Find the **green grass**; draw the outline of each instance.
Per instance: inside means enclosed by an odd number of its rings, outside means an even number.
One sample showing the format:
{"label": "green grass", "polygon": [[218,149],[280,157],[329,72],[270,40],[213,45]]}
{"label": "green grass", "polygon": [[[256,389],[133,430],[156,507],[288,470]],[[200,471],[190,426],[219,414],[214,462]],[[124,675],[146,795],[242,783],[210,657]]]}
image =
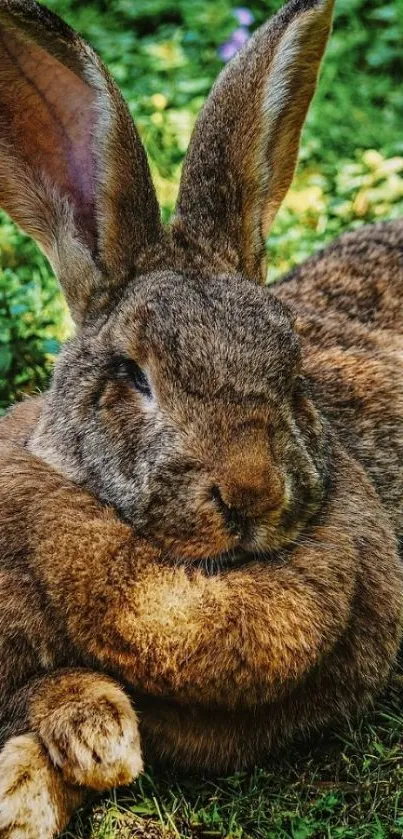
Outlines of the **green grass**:
{"label": "green grass", "polygon": [[[211,779],[148,771],[133,788],[110,796],[78,815],[67,835],[71,839],[158,839],[171,837],[253,839],[320,839],[324,838],[385,839],[403,836],[403,717],[401,711],[402,676],[372,714],[347,731],[329,733],[309,744],[296,746],[251,773]],[[328,50],[321,81],[304,134],[298,174],[269,240],[270,279],[275,277],[344,230],[366,222],[403,215],[403,95],[402,76],[403,0],[337,0],[335,30]],[[248,4],[259,23],[280,6],[280,0],[252,0],[248,3],[226,0],[49,0],[47,4],[83,33],[100,52],[120,84],[147,148],[164,215],[167,220],[175,200],[180,167],[196,115],[221,65],[216,49],[234,30],[233,7]],[[0,216],[0,412],[21,395],[45,388],[56,352],[71,326],[51,273],[41,254],[4,216]]]}

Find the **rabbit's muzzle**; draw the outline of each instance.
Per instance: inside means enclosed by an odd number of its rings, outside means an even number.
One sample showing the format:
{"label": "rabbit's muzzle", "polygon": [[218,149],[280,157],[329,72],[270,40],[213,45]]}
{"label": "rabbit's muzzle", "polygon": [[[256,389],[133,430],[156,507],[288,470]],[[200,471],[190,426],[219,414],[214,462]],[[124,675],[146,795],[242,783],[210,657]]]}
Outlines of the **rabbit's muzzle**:
{"label": "rabbit's muzzle", "polygon": [[216,479],[211,489],[211,498],[214,505],[219,512],[224,526],[230,535],[238,539],[241,545],[250,543],[255,523],[272,518],[278,519],[279,512],[285,505],[285,479],[279,468],[274,465],[267,451],[268,447],[265,441],[259,453],[259,446],[242,446],[235,457],[225,458],[221,467],[215,470]]}
{"label": "rabbit's muzzle", "polygon": [[224,521],[229,530],[236,532],[242,532],[249,519],[259,519],[282,506],[284,498],[285,481],[279,469],[274,467],[270,460],[256,454],[242,450],[239,457],[232,463],[224,465],[217,481],[212,487],[211,494],[221,513]]}
{"label": "rabbit's muzzle", "polygon": [[[182,441],[175,435],[175,444],[165,445],[166,458],[162,456],[161,449],[155,463],[143,464],[145,487],[140,489],[136,501],[123,511],[126,518],[148,539],[156,541],[165,554],[175,561],[196,562],[207,560],[221,566],[248,561],[251,555],[267,555],[293,540],[320,504],[323,488],[322,478],[309,451],[300,443],[298,450],[293,449],[284,457],[275,452],[266,429],[238,436],[232,426],[227,438],[223,431],[207,434],[205,424],[203,438],[196,432],[193,442],[189,433]],[[170,448],[176,451],[174,459],[169,456]]]}

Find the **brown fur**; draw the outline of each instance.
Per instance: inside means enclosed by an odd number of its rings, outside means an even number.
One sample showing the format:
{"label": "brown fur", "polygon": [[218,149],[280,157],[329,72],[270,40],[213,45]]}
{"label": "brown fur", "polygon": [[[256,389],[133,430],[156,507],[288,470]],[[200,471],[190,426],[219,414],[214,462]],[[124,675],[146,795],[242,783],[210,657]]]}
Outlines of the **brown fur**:
{"label": "brown fur", "polygon": [[50,762],[47,752],[35,734],[30,733],[10,738],[2,752],[0,771],[0,834],[3,839],[36,839],[55,835],[62,830],[74,811],[83,801],[83,792],[79,788],[66,785],[61,775]]}
{"label": "brown fur", "polygon": [[403,333],[402,289],[403,285],[403,220],[364,227],[353,233],[348,233],[286,277],[274,290],[279,299],[291,303],[297,315],[298,331],[302,339],[305,371],[315,390],[316,400],[350,453],[362,463],[375,485],[398,536],[403,533],[402,472],[403,454]]}
{"label": "brown fur", "polygon": [[[403,516],[403,385],[399,311],[402,285],[402,224],[379,225],[346,236],[269,291],[260,285],[263,235],[292,177],[301,125],[312,94],[331,18],[331,0],[293,0],[265,26],[221,76],[199,120],[183,173],[177,212],[171,228],[161,229],[143,151],[118,94],[97,58],[70,29],[31,1],[0,0],[0,104],[7,119],[0,138],[3,205],[32,233],[34,218],[44,248],[56,223],[57,268],[80,329],[62,353],[48,394],[17,407],[0,425],[0,637],[2,641],[0,711],[3,750],[0,754],[0,833],[9,839],[56,835],[88,789],[129,782],[141,769],[139,733],[146,756],[218,772],[250,765],[292,737],[351,716],[371,702],[388,678],[402,633],[403,578],[397,551]],[[50,89],[59,110],[55,128],[45,96],[40,105],[54,154],[41,156],[41,139],[33,121],[15,114],[6,81],[28,96],[45,87],[52,66],[62,87]],[[78,107],[80,91],[98,105],[68,138],[77,166],[72,174],[58,128],[70,124],[62,93],[67,88]],[[30,76],[24,79],[3,45],[8,34]],[[84,149],[89,130],[96,164],[89,181]],[[36,169],[26,151],[32,145],[41,166]],[[127,695],[140,712],[138,722]]]}
{"label": "brown fur", "polygon": [[[39,576],[46,596],[45,603],[29,604],[29,631],[45,610],[51,618],[52,630],[43,630],[48,642],[46,667],[54,674],[56,666],[96,664],[120,675],[132,688],[136,704],[141,710],[141,733],[148,755],[173,759],[189,765],[221,770],[262,759],[269,749],[290,736],[315,728],[366,705],[386,678],[400,637],[401,572],[388,520],[362,470],[341,451],[337,452],[338,476],[319,521],[308,530],[290,556],[279,558],[271,566],[262,561],[211,579],[201,572],[169,567],[106,509],[27,452],[7,446],[2,456],[0,494],[7,545],[3,546],[4,565],[13,564],[29,533],[29,557],[34,557],[34,571],[27,570],[28,580]],[[14,682],[6,715],[22,730],[37,729],[38,709],[45,698],[53,710],[55,674],[27,685],[21,673],[20,686]],[[62,669],[56,685],[60,695],[59,727],[69,737],[70,674]],[[14,604],[5,588],[2,611],[9,627],[2,630],[4,643],[12,643],[16,625]],[[87,674],[93,680],[92,701],[98,702],[96,675]],[[65,637],[73,641],[74,649],[66,649]],[[6,658],[15,661],[14,650]]]}

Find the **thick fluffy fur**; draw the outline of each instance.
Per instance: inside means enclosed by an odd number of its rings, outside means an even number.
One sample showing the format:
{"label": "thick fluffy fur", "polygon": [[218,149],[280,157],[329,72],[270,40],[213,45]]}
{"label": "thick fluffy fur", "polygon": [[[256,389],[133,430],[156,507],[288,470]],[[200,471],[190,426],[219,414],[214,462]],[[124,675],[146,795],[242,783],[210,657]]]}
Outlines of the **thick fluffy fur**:
{"label": "thick fluffy fur", "polygon": [[[59,274],[81,329],[60,356],[49,393],[15,408],[0,425],[0,714],[3,749],[0,753],[0,833],[8,839],[55,836],[88,790],[129,782],[141,771],[143,755],[219,772],[252,764],[292,737],[351,716],[371,702],[388,678],[402,634],[403,580],[397,547],[403,528],[403,362],[401,328],[403,224],[379,225],[346,236],[269,291],[251,281],[260,279],[263,233],[291,179],[302,121],[311,98],[331,18],[331,0],[291,0],[223,74],[199,120],[184,170],[176,217],[169,229],[161,230],[142,150],[117,92],[93,53],[68,29],[30,1],[0,0],[0,100],[8,121],[0,145],[8,153],[1,195],[6,206],[30,231],[35,213],[49,237],[43,200],[53,213],[63,206],[68,225],[58,229],[58,250],[68,255]],[[83,146],[90,127],[79,121],[66,159],[54,133],[54,156],[44,156],[40,177],[25,150],[42,150],[36,128],[14,116],[6,78],[29,94],[42,89],[43,120],[49,120],[46,80],[52,65],[61,85],[78,104],[81,90],[96,104],[90,134],[96,167],[88,200],[88,172]],[[120,153],[129,143],[131,152],[126,161],[136,201],[120,196]],[[8,34],[27,73],[21,74],[3,44]],[[251,109],[239,107],[239,96],[253,90]],[[70,123],[61,97],[57,98],[62,126]],[[73,173],[64,167],[72,149],[77,158]],[[73,274],[65,275],[71,254]],[[28,188],[29,207],[21,216]]]}

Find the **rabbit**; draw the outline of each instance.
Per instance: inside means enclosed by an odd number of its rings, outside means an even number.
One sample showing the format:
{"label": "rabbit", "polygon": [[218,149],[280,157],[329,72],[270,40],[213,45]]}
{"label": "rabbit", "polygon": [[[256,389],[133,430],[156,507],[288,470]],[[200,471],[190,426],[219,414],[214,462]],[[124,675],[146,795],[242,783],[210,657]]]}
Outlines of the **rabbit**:
{"label": "rabbit", "polygon": [[198,119],[185,161],[172,224],[163,228],[144,150],[116,86],[92,50],[63,21],[31,0],[0,0],[0,205],[41,245],[59,279],[78,329],[58,358],[49,392],[16,406],[0,424],[0,635],[2,646],[0,692],[0,835],[11,839],[56,837],[88,793],[131,782],[141,773],[144,758],[217,773],[249,766],[294,738],[350,718],[371,704],[390,676],[402,635],[403,585],[399,548],[403,514],[403,362],[398,324],[403,223],[372,226],[345,236],[272,287],[265,286],[265,238],[293,176],[303,122],[314,90],[332,19],[333,0],[291,0],[257,32],[220,75]]}

